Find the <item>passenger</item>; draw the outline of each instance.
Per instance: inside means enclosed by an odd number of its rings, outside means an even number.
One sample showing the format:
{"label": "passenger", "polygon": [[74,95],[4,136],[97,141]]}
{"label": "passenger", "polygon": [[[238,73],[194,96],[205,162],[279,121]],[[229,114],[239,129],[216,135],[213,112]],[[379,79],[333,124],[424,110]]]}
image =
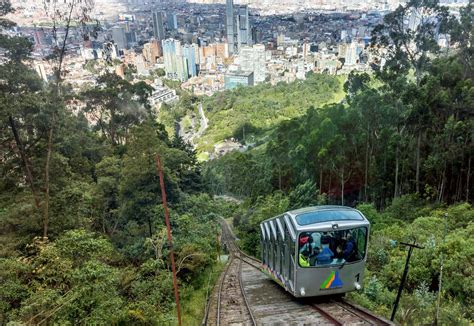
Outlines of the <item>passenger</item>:
{"label": "passenger", "polygon": [[311,235],[311,237],[313,241],[314,247],[319,249],[321,246],[321,233],[319,232],[313,232]]}
{"label": "passenger", "polygon": [[312,254],[314,245],[313,244],[312,238],[309,233],[305,232],[304,232],[300,234],[299,241],[299,247],[300,252],[304,250],[309,250],[309,254],[311,255]]}
{"label": "passenger", "polygon": [[303,248],[308,242],[310,238],[309,234],[306,232],[304,232],[300,234],[299,240],[299,244],[300,248]]}
{"label": "passenger", "polygon": [[346,239],[346,240],[343,251],[343,256],[346,261],[351,261],[355,260],[355,256],[356,250],[355,252],[356,245],[355,241],[350,232],[348,232]]}
{"label": "passenger", "polygon": [[334,256],[334,255],[333,251],[329,248],[329,246],[331,242],[331,237],[327,235],[323,235],[321,238],[321,244],[322,248],[320,253],[317,255],[316,259],[318,264],[329,264],[331,263]]}
{"label": "passenger", "polygon": [[299,263],[301,267],[310,267],[309,258],[309,252],[306,248],[305,250],[301,251],[299,255]]}

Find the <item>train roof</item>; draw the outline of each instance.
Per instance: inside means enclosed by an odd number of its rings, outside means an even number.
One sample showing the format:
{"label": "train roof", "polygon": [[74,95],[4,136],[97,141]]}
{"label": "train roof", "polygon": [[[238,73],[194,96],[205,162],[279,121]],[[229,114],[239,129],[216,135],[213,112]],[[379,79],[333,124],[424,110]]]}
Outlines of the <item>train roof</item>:
{"label": "train roof", "polygon": [[345,206],[325,205],[323,206],[314,206],[297,209],[286,212],[279,216],[268,219],[262,222],[262,227],[264,224],[267,228],[268,222],[280,217],[284,217],[284,220],[291,221],[292,227],[294,227],[295,231],[300,231],[317,228],[325,229],[332,228],[334,224],[338,224],[339,227],[348,226],[352,226],[369,225],[369,222],[359,210]]}

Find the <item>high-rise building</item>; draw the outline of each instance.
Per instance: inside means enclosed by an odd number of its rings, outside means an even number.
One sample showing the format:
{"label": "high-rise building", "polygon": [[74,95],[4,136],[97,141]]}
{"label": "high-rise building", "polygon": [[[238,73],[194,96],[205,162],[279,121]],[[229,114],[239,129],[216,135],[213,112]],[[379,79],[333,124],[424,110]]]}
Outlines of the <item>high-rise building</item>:
{"label": "high-rise building", "polygon": [[157,59],[160,55],[160,51],[157,40],[152,40],[151,42],[147,43],[144,44],[144,47],[142,52],[146,62],[149,65],[153,65],[155,64]]}
{"label": "high-rise building", "polygon": [[[178,40],[170,39],[162,40],[163,55],[165,67],[165,70],[167,78],[180,80],[181,81],[186,81],[189,77],[188,63],[188,59],[195,64],[194,52],[195,50],[192,46],[189,48],[189,52],[187,52],[187,56],[184,55],[184,47],[181,46],[181,42]],[[194,72],[197,70],[194,68]]]}
{"label": "high-rise building", "polygon": [[247,5],[242,5],[235,8],[235,12],[234,9],[233,0],[226,0],[226,33],[228,46],[228,50],[230,55],[239,52],[242,45],[252,45],[253,43],[252,30],[250,25],[249,14],[249,9]]}
{"label": "high-rise building", "polygon": [[177,60],[178,52],[180,55],[181,49],[181,45],[180,41],[172,39],[167,39],[162,41],[162,47],[166,76],[171,79],[177,79]]}
{"label": "high-rise building", "polygon": [[188,75],[191,77],[197,76],[195,49],[197,46],[196,44],[192,44],[190,45],[186,45],[182,47],[182,54],[185,60],[186,60],[187,68]]}
{"label": "high-rise building", "polygon": [[229,53],[232,54],[235,52],[235,38],[234,15],[233,4],[233,0],[226,0],[226,28],[227,42],[229,46]]}
{"label": "high-rise building", "polygon": [[216,46],[216,56],[221,58],[224,59],[228,58],[229,56],[228,44],[226,43],[217,43]]}
{"label": "high-rise building", "polygon": [[345,65],[348,66],[354,65],[358,63],[360,55],[363,50],[363,46],[357,42],[353,41],[348,47],[347,45],[345,56]]}
{"label": "high-rise building", "polygon": [[149,70],[147,69],[145,60],[143,56],[144,55],[137,55],[135,58],[135,63],[137,70],[137,74],[140,75],[149,75]]}
{"label": "high-rise building", "polygon": [[171,13],[167,14],[167,21],[168,29],[171,30],[176,30],[178,27],[178,22],[177,15],[174,13]]}
{"label": "high-rise building", "polygon": [[128,47],[126,38],[125,31],[122,27],[118,26],[116,26],[112,28],[112,38],[114,41],[116,45],[118,50],[121,50],[129,48]]}
{"label": "high-rise building", "polygon": [[164,25],[163,22],[163,13],[161,12],[154,12],[152,13],[153,27],[154,37],[159,41],[161,41],[165,39]]}
{"label": "high-rise building", "polygon": [[239,51],[242,45],[252,45],[252,37],[250,27],[248,6],[239,6],[237,10],[236,22],[237,42],[237,48]]}
{"label": "high-rise building", "polygon": [[176,57],[177,68],[176,73],[176,79],[180,80],[181,81],[186,81],[189,77],[188,67],[186,58],[184,56],[180,55]]}
{"label": "high-rise building", "polygon": [[253,78],[254,82],[257,83],[264,82],[266,77],[266,64],[265,66],[266,59],[265,46],[262,44],[256,44],[251,47],[249,46],[242,46],[242,47],[239,53],[238,60],[242,71],[254,73]]}

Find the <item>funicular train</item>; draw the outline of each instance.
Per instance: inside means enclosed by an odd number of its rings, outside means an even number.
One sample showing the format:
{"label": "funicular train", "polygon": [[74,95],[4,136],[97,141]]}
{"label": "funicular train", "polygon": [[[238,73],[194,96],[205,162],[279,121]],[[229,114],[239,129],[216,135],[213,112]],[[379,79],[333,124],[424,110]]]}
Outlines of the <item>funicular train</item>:
{"label": "funicular train", "polygon": [[369,222],[362,213],[355,209],[342,206],[316,206],[289,211],[283,214],[264,221],[260,224],[261,238],[261,259],[265,268],[279,284],[296,297],[308,297],[337,294],[341,294],[362,288],[364,272],[367,255],[368,237],[370,226]]}

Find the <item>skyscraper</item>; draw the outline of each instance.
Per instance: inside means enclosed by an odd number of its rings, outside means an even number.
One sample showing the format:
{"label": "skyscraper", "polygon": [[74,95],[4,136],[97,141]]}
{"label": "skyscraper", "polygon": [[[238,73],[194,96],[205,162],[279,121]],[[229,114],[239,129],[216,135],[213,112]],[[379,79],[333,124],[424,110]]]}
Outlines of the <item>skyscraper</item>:
{"label": "skyscraper", "polygon": [[179,55],[177,56],[176,57],[177,68],[176,73],[176,78],[181,81],[185,81],[187,80],[189,75],[188,71],[188,67],[186,58],[182,55]]}
{"label": "skyscraper", "polygon": [[234,40],[235,36],[234,19],[233,0],[226,0],[226,29],[227,41],[229,45],[229,53],[232,54],[235,52],[235,42]]}
{"label": "skyscraper", "polygon": [[[188,46],[182,47],[179,40],[170,39],[162,40],[163,55],[165,67],[166,76],[170,79],[177,79],[181,81],[186,81],[189,77],[190,73],[188,69],[188,59],[194,67],[194,72],[196,72],[194,52],[195,51],[192,46]],[[184,49],[188,48],[189,51]]]}
{"label": "skyscraper", "polygon": [[165,69],[167,78],[173,79],[177,79],[177,56],[178,52],[181,52],[180,48],[181,46],[180,41],[172,39],[167,39],[162,41],[162,46]]}
{"label": "skyscraper", "polygon": [[112,28],[112,38],[114,41],[116,45],[118,50],[122,50],[128,48],[127,43],[125,31],[122,27],[118,26],[116,26]]}
{"label": "skyscraper", "polygon": [[264,82],[266,77],[265,52],[265,46],[262,44],[257,44],[252,47],[248,46],[242,46],[238,57],[240,65],[242,71],[249,72],[253,72],[254,74],[253,78],[255,83]]}
{"label": "skyscraper", "polygon": [[198,45],[194,44],[190,44],[192,45],[186,45],[182,47],[182,54],[185,59],[186,59],[188,76],[192,77],[197,76],[196,61],[195,48]]}
{"label": "skyscraper", "polygon": [[161,41],[165,39],[165,35],[163,21],[163,13],[161,12],[153,12],[152,15],[153,25],[153,29],[154,35],[157,40]]}
{"label": "skyscraper", "polygon": [[237,26],[236,30],[237,36],[237,47],[239,51],[242,45],[252,45],[252,37],[250,27],[248,6],[239,6],[237,10],[237,15],[236,20]]}
{"label": "skyscraper", "polygon": [[168,29],[171,30],[176,30],[178,27],[177,15],[174,13],[168,13],[167,16],[167,21]]}

